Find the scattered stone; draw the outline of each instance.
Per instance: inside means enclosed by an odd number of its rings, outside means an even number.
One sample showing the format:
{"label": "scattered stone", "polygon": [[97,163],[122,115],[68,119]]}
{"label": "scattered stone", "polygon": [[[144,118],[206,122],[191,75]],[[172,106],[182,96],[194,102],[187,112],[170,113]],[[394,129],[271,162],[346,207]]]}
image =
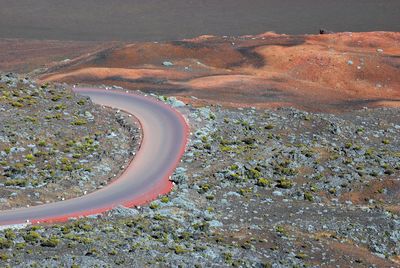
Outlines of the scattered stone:
{"label": "scattered stone", "polygon": [[164,65],[162,66],[170,67],[174,65],[172,62],[168,61],[164,61],[162,64]]}

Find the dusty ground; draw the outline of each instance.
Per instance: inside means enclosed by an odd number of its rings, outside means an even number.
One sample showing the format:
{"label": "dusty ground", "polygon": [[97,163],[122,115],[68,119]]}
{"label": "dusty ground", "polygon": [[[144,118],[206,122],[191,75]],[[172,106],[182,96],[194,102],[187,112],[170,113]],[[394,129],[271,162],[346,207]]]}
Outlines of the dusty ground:
{"label": "dusty ground", "polygon": [[156,43],[134,43],[106,50],[60,65],[54,65],[39,76],[45,81],[59,81],[73,83],[102,83],[108,85],[118,85],[126,88],[179,96],[187,102],[198,104],[219,103],[228,106],[253,106],[262,108],[284,106],[290,106],[313,111],[340,111],[356,109],[364,107],[400,107],[400,33],[370,32],[372,33],[345,33],[326,35],[291,36],[268,33],[259,36],[229,37],[221,37],[205,36],[190,40]]}
{"label": "dusty ground", "polygon": [[15,39],[0,39],[0,70],[4,72],[11,72],[26,73],[38,69],[38,71],[53,64],[61,64],[69,59],[79,58],[81,56],[87,57],[89,54],[94,53],[117,44],[111,42],[107,43],[93,42],[69,41],[43,40]]}

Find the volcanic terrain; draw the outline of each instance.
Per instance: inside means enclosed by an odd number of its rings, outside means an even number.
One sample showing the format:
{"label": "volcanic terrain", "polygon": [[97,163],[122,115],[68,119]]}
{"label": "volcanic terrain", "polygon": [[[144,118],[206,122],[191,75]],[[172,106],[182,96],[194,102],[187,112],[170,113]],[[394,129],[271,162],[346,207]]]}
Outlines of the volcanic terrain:
{"label": "volcanic terrain", "polygon": [[305,35],[293,36],[268,33],[256,36],[228,37],[203,36],[195,39],[169,42],[143,42],[127,44],[118,44],[62,63],[54,64],[39,72],[39,78],[45,81],[91,84],[96,83],[121,86],[125,88],[178,96],[185,101],[196,104],[217,103],[230,107],[237,106],[267,108],[283,106],[290,106],[312,111],[336,112],[369,107],[398,107],[400,103],[400,77],[399,73],[400,59],[400,33],[379,32],[369,33],[344,33],[321,35]]}
{"label": "volcanic terrain", "polygon": [[[53,167],[56,172],[70,162],[84,160],[84,166],[96,167],[100,163],[96,153],[107,159],[108,154],[115,154],[109,145],[107,152],[80,152],[79,132],[100,130],[99,146],[109,136],[114,137],[113,147],[127,141],[105,132],[104,126],[115,126],[115,134],[120,134],[119,117],[113,123],[111,112],[69,92],[74,84],[89,85],[111,91],[141,90],[143,95],[171,105],[186,118],[191,131],[185,153],[170,180],[174,183],[173,190],[146,205],[129,208],[119,206],[107,213],[57,224],[23,226],[18,230],[0,230],[0,266],[15,267],[238,267],[398,267],[400,263],[400,146],[400,33],[372,32],[290,36],[267,33],[256,36],[226,37],[204,36],[195,39],[167,42],[103,43],[0,39],[0,70],[24,73],[24,76],[3,75],[4,84],[1,90],[4,120],[8,120],[0,140],[0,159],[4,167],[2,192],[9,192],[12,198],[38,190],[29,188],[34,169],[59,160],[60,164]],[[76,142],[48,139],[43,143],[43,131],[34,134],[40,151],[30,153],[36,143],[24,138],[37,129],[35,122],[66,133]],[[85,110],[94,115],[96,121],[75,121],[86,115]],[[40,195],[43,200],[52,200],[46,185]],[[52,159],[39,152],[54,149],[58,150]],[[26,203],[4,198],[0,201],[15,206]],[[61,115],[45,119],[54,110],[61,109],[66,106]],[[42,99],[30,95],[35,87],[30,85],[42,85],[37,89]],[[64,179],[70,189],[81,181]],[[120,170],[122,162],[114,161],[113,170]],[[143,127],[143,133],[133,141],[148,137]],[[27,184],[21,183],[21,174],[28,178]],[[26,153],[13,151],[26,146]],[[39,80],[30,82],[25,76]]]}

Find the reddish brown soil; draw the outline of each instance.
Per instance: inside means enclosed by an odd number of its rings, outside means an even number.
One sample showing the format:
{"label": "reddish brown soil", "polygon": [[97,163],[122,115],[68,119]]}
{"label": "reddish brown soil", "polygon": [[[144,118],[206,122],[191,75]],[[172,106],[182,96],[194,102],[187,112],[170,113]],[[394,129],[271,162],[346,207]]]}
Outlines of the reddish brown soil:
{"label": "reddish brown soil", "polygon": [[115,47],[116,43],[84,42],[71,41],[39,40],[15,39],[0,39],[0,71],[7,72],[28,73],[41,68],[46,68],[55,64],[62,65],[62,62],[68,59],[75,59],[81,57],[87,57],[91,54],[96,53],[109,47]]}
{"label": "reddish brown soil", "polygon": [[[332,112],[370,107],[400,107],[400,32],[372,32],[370,33],[342,33],[326,35],[314,35],[292,36],[269,33],[257,36],[247,36],[235,38],[204,36],[195,39],[171,42],[155,43],[136,43],[105,50],[87,57],[82,57],[71,64],[57,65],[42,74],[42,80],[76,83],[119,85],[128,88],[180,96],[183,100],[197,104],[218,103],[228,106],[252,106],[261,107],[292,106],[308,110]],[[171,67],[162,66],[163,61],[170,61],[175,64]]]}
{"label": "reddish brown soil", "polygon": [[[300,245],[306,245],[309,243],[318,243],[324,247],[328,253],[331,259],[335,260],[330,267],[335,267],[334,264],[341,264],[345,266],[348,265],[350,260],[354,260],[351,267],[369,267],[373,266],[380,267],[393,267],[393,264],[398,264],[397,256],[390,259],[383,259],[376,256],[369,251],[364,245],[360,245],[352,240],[345,239],[337,240],[334,234],[327,232],[320,232],[310,235],[297,230],[293,230],[292,234],[296,235],[297,241]],[[311,263],[316,266],[320,265],[320,256],[314,253],[315,255]],[[344,251],[346,253],[346,257],[342,256]]]}
{"label": "reddish brown soil", "polygon": [[[365,184],[359,185],[354,185],[352,191],[344,194],[339,198],[342,202],[346,201],[350,201],[354,204],[361,205],[367,205],[374,206],[374,204],[384,205],[385,209],[392,212],[396,214],[400,214],[400,179],[393,179],[387,178],[383,180],[377,180],[373,181],[366,185]],[[370,203],[370,199],[374,201],[373,203]]]}

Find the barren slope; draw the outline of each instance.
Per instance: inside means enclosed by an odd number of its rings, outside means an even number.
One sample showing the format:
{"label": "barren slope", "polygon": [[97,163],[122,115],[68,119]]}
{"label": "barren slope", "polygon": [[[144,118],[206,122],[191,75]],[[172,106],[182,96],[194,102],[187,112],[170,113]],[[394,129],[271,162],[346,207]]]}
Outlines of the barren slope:
{"label": "barren slope", "polygon": [[207,102],[222,103],[227,106],[250,106],[265,107],[290,106],[317,111],[341,111],[361,108],[365,106],[374,107],[388,106],[393,107],[400,107],[400,33],[379,32],[369,33],[344,33],[325,35],[288,36],[269,33],[257,36],[225,37],[203,36],[195,39],[160,43],[134,43],[105,50],[71,62],[53,66],[41,75],[42,80],[76,83],[119,85],[127,88],[180,96],[187,101],[196,103]]}

